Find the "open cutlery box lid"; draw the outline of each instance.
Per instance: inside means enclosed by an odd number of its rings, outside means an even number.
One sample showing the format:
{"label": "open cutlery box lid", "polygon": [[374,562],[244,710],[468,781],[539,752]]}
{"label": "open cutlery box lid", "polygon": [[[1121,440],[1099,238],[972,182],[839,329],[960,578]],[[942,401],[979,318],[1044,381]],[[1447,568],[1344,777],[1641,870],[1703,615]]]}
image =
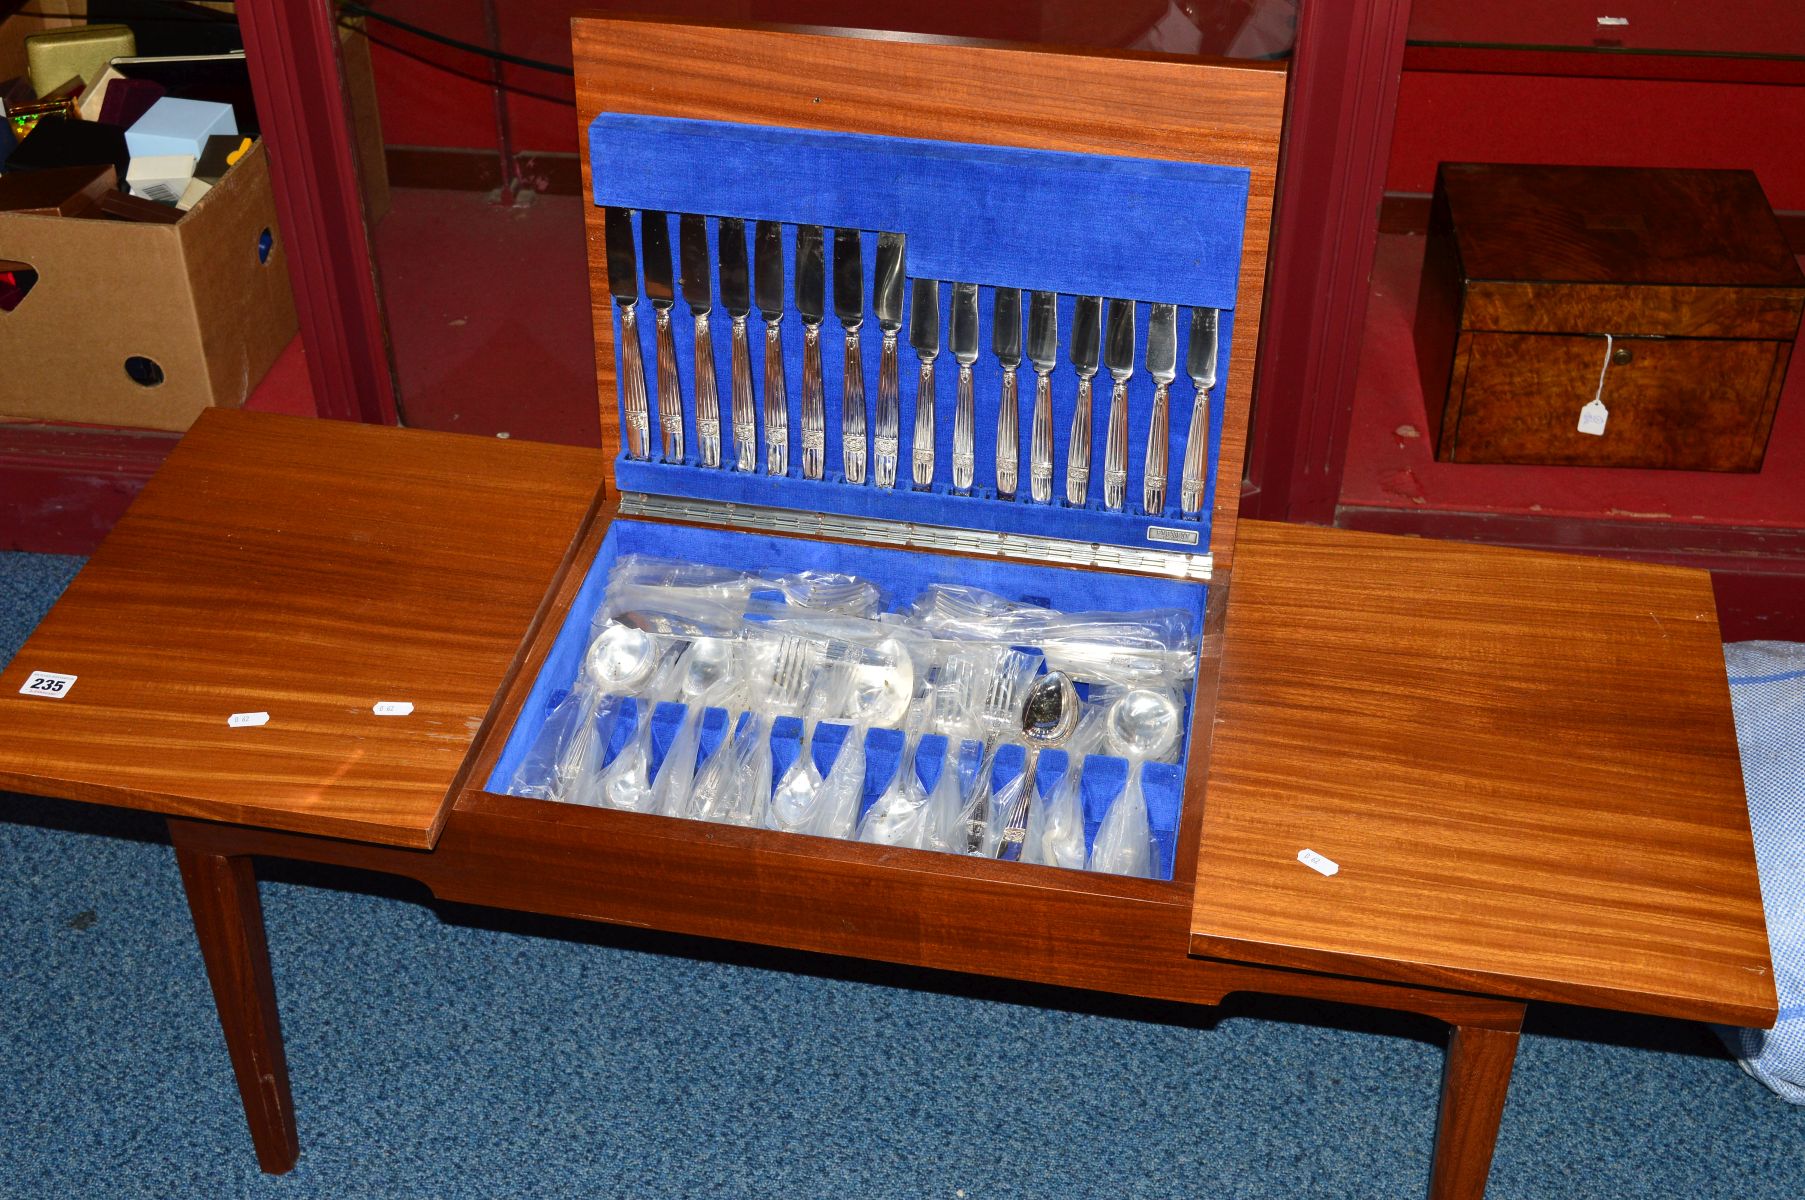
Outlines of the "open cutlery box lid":
{"label": "open cutlery box lid", "polygon": [[[838,569],[874,579],[899,609],[927,582],[964,583],[1073,612],[1181,607],[1196,613],[1198,636],[1232,552],[1285,86],[1283,66],[753,26],[730,27],[649,19],[577,18],[573,27],[589,207],[587,221],[603,442],[614,454],[615,516],[541,661],[485,789],[503,793],[539,727],[575,679],[610,565],[623,553],[649,553],[743,567]],[[869,457],[862,482],[849,482],[842,412],[848,332],[835,307],[836,230],[858,230],[862,271],[860,337],[868,454],[877,451],[882,335],[873,299],[879,234],[903,234],[905,283],[898,346],[899,439],[895,487],[876,487]],[[737,469],[732,413],[733,330],[720,279],[723,217],[744,221],[745,256],[756,277],[757,222],[781,225],[784,310],[780,324],[788,405],[788,470],[768,472],[765,319],[755,302],[745,320],[758,424],[753,469]],[[1113,376],[1108,348],[1097,354],[1087,503],[1066,503],[1066,477],[1077,382],[1070,342],[1078,296],[1135,301],[1124,502],[1118,512],[1103,502]],[[819,329],[825,421],[821,478],[804,477],[804,324],[797,306],[797,237],[801,225],[821,226],[825,244],[825,313]],[[706,465],[696,406],[696,318],[685,289],[682,214],[704,217],[721,466]],[[992,342],[996,288],[1021,288],[1023,356],[1017,374],[1019,466],[1015,496],[997,494],[997,421],[1003,371]],[[1155,384],[1146,359],[1152,304],[1178,308],[1164,505],[1145,511],[1143,480]],[[1058,333],[1052,377],[1052,500],[1030,498],[1036,373],[1028,355],[1031,292],[1057,294]],[[910,331],[915,280],[939,281],[933,485],[912,486],[920,358]],[[1200,512],[1182,512],[1181,478],[1197,391],[1186,359],[1192,323],[1205,308],[1219,315]],[[972,487],[954,487],[956,399],[960,380],[953,333],[953,283],[978,284]],[[1157,832],[1165,808],[1164,873],[1169,878],[1187,767],[1201,788],[1200,756],[1188,749],[1178,764],[1145,780]],[[682,392],[683,451],[672,457],[660,432],[659,371],[673,367]],[[642,457],[624,436],[631,369],[644,372],[650,437]],[[669,279],[647,274],[646,221],[663,219],[668,233]],[[630,248],[637,296],[631,311],[608,287]],[[667,296],[670,336],[662,365],[654,299]],[[885,768],[882,730],[869,745],[874,777]],[[832,735],[817,738],[816,757],[834,752]],[[637,335],[639,362],[624,352],[627,333]],[[1186,729],[1208,724],[1188,707]]]}

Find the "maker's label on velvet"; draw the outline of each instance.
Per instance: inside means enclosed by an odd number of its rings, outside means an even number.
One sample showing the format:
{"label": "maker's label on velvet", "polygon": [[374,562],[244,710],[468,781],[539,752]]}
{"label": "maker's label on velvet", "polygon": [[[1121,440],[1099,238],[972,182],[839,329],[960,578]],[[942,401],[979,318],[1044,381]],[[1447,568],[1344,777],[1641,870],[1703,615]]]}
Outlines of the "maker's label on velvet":
{"label": "maker's label on velvet", "polygon": [[374,704],[372,712],[378,716],[403,716],[410,715],[414,709],[414,705],[410,702],[385,701]]}
{"label": "maker's label on velvet", "polygon": [[1299,851],[1297,857],[1298,861],[1325,876],[1332,876],[1338,873],[1339,869],[1338,863],[1308,848]]}
{"label": "maker's label on velvet", "polygon": [[270,718],[268,712],[248,712],[232,714],[227,721],[228,726],[236,728],[261,726],[267,724]]}
{"label": "maker's label on velvet", "polygon": [[1193,529],[1188,529],[1154,526],[1147,529],[1146,536],[1149,541],[1173,544],[1194,545],[1199,544],[1199,532]]}
{"label": "maker's label on velvet", "polygon": [[20,690],[20,694],[45,698],[61,698],[65,696],[76,681],[77,676],[39,671],[34,671],[25,681]]}

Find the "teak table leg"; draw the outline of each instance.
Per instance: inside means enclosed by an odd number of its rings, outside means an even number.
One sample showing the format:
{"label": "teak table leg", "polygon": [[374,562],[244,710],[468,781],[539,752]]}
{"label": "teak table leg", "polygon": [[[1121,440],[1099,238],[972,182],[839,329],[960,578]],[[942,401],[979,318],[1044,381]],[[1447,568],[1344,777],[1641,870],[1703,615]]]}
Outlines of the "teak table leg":
{"label": "teak table leg", "polygon": [[1523,1009],[1518,1005],[1514,1019],[1503,1026],[1453,1025],[1448,1046],[1430,1186],[1430,1200],[1479,1200],[1484,1195],[1514,1063]]}
{"label": "teak table leg", "polygon": [[299,1157],[296,1124],[262,914],[251,857],[225,856],[185,847],[177,835],[177,859],[260,1167],[268,1173],[286,1173]]}

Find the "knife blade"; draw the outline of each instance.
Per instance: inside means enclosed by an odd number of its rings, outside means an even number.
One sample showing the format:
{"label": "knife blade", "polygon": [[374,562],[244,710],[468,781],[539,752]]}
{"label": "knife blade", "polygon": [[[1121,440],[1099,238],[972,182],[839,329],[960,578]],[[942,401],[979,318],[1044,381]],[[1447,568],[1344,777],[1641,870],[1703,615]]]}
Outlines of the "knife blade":
{"label": "knife blade", "polygon": [[974,283],[953,283],[949,335],[949,347],[958,365],[958,380],[953,439],[953,485],[956,492],[970,493],[975,472],[975,405],[973,367],[979,354],[978,286]]}
{"label": "knife blade", "polygon": [[713,468],[721,466],[720,412],[713,339],[710,329],[712,298],[709,271],[710,251],[706,218],[698,214],[681,214],[679,221],[679,270],[681,291],[692,315],[694,328],[695,375],[695,402],[698,445],[703,466]]}
{"label": "knife blade", "polygon": [[1058,341],[1058,319],[1057,296],[1054,292],[1034,291],[1030,297],[1027,355],[1036,375],[1030,439],[1030,488],[1032,500],[1044,504],[1051,500],[1053,471],[1053,431],[1051,373],[1056,364]]}
{"label": "knife blade", "polygon": [[1219,330],[1219,312],[1216,308],[1193,308],[1187,352],[1186,369],[1196,391],[1188,432],[1181,479],[1180,513],[1188,517],[1197,517],[1201,512],[1204,500],[1210,431],[1210,391],[1216,383]]}
{"label": "knife blade", "polygon": [[886,232],[879,235],[873,296],[873,314],[878,322],[881,335],[879,380],[874,436],[873,481],[878,488],[891,488],[895,485],[900,443],[898,339],[902,325],[903,286],[905,277],[906,239],[903,234]]}
{"label": "knife blade", "polygon": [[1128,382],[1133,373],[1135,356],[1135,304],[1132,300],[1112,300],[1108,308],[1103,351],[1104,365],[1110,372],[1113,382],[1106,437],[1104,499],[1107,508],[1121,512],[1125,502],[1127,471],[1127,404]]}
{"label": "knife blade", "polygon": [[736,218],[723,218],[719,224],[718,267],[722,305],[731,320],[731,409],[736,471],[755,472],[757,434],[747,321],[751,309],[749,272],[744,222]]}
{"label": "knife blade", "polygon": [[1160,515],[1165,507],[1169,444],[1169,389],[1176,375],[1177,307],[1173,304],[1155,304],[1151,306],[1146,357],[1147,367],[1155,385],[1143,470],[1143,511],[1149,515]]}
{"label": "knife blade", "polygon": [[681,463],[684,459],[685,441],[681,386],[678,376],[671,316],[675,295],[668,215],[662,211],[640,210],[641,245],[646,297],[654,309],[658,407],[657,415],[665,461]]}
{"label": "knife blade", "polygon": [[620,371],[626,458],[648,460],[650,440],[647,391],[637,320],[637,304],[639,296],[637,265],[630,210],[608,206],[604,211],[604,232],[609,289],[617,308],[620,324]]}
{"label": "knife blade", "polygon": [[995,458],[995,483],[999,498],[1013,499],[1017,489],[1020,453],[1017,372],[1022,358],[1021,335],[1021,292],[1018,288],[998,287],[993,296],[992,350],[1002,368],[998,410]]}
{"label": "knife blade", "polygon": [[825,422],[820,333],[826,307],[826,264],[823,226],[800,225],[797,232],[795,278],[797,308],[804,326],[804,344],[801,411],[802,472],[804,478],[818,480],[823,477],[825,461]]}
{"label": "knife blade", "polygon": [[782,228],[777,222],[761,221],[756,223],[753,265],[754,296],[765,326],[764,381],[764,418],[767,474],[784,476],[788,470],[788,408],[786,374],[781,326],[785,307]]}
{"label": "knife blade", "polygon": [[914,486],[921,490],[931,489],[935,466],[935,360],[939,351],[939,282],[931,279],[915,279],[912,284],[909,326],[909,339],[920,360],[912,445],[912,475]]}
{"label": "knife blade", "polygon": [[1073,418],[1068,446],[1066,494],[1068,504],[1080,508],[1087,503],[1091,456],[1092,410],[1092,381],[1098,369],[1102,318],[1102,298],[1093,296],[1079,296],[1075,304],[1071,342],[1068,353],[1078,379]]}
{"label": "knife blade", "polygon": [[866,478],[867,441],[860,331],[864,319],[861,233],[855,229],[837,228],[834,233],[833,252],[834,311],[845,332],[842,404],[842,470],[848,483],[863,484]]}

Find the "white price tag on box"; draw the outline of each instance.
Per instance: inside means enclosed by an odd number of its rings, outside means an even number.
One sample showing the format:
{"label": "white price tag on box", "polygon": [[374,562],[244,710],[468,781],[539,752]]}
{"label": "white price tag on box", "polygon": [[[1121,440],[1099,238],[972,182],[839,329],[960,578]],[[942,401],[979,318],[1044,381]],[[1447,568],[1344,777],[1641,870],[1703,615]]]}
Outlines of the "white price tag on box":
{"label": "white price tag on box", "polygon": [[1297,857],[1298,861],[1325,876],[1333,876],[1340,870],[1338,863],[1308,848],[1299,851]]}
{"label": "white price tag on box", "polygon": [[266,711],[237,713],[229,716],[227,723],[229,727],[237,728],[263,726],[268,723],[270,716]]}
{"label": "white price tag on box", "polygon": [[399,701],[384,701],[374,704],[372,712],[378,716],[403,716],[410,715],[414,710],[414,706],[411,702]]}

